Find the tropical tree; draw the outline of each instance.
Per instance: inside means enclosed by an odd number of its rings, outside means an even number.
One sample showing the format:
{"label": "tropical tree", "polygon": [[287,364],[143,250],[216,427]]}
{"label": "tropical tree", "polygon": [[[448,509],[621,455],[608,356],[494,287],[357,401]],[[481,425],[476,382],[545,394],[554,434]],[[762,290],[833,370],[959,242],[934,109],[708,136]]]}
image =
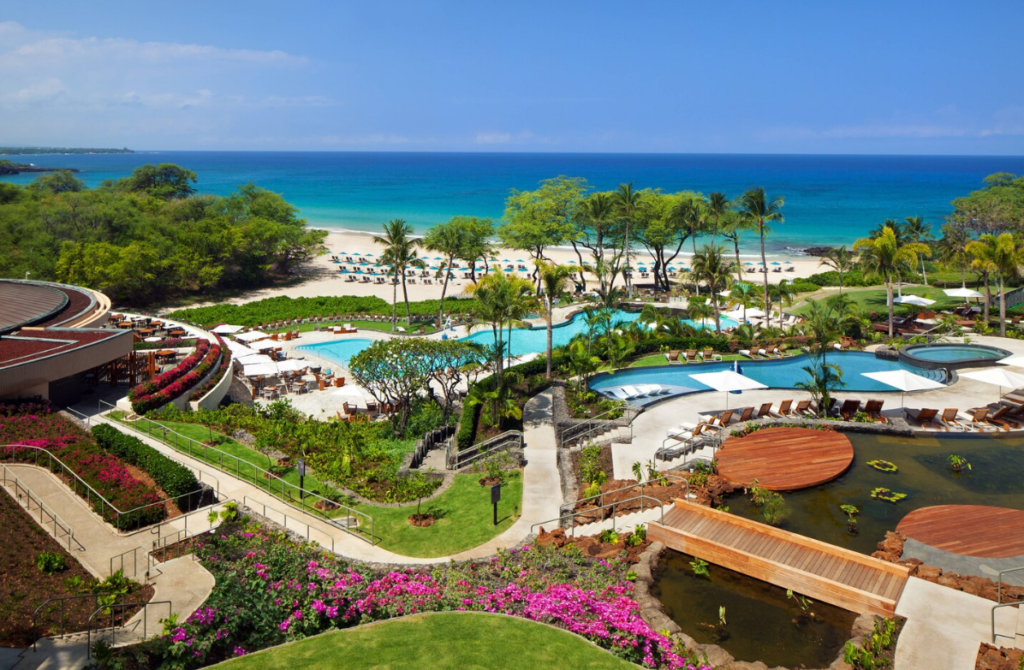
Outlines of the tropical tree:
{"label": "tropical tree", "polygon": [[634,217],[632,229],[634,238],[642,244],[654,258],[654,266],[655,288],[668,290],[670,286],[668,274],[668,266],[679,254],[688,234],[679,221],[672,213],[675,206],[680,199],[690,197],[689,193],[671,194],[664,194],[656,190],[645,189],[641,193],[644,205],[638,209]]}
{"label": "tropical tree", "polygon": [[546,378],[550,379],[552,367],[553,332],[553,311],[555,302],[566,295],[565,287],[568,280],[572,277],[573,269],[567,266],[555,265],[551,263],[543,263],[540,268],[541,285],[546,306],[546,319],[547,331],[546,354],[547,359]]}
{"label": "tropical tree", "polygon": [[[781,211],[785,201],[780,195],[770,199],[763,187],[756,187],[748,190],[740,199],[739,205],[742,213],[746,216],[749,226],[758,233],[760,241],[760,252],[763,268],[767,270],[767,264],[765,250],[765,236],[771,232],[771,223],[784,223],[784,217]],[[764,271],[763,275],[764,289],[764,301],[766,305],[770,305],[768,273]]]}
{"label": "tropical tree", "polygon": [[756,300],[755,291],[755,285],[745,282],[736,282],[733,286],[731,297],[742,309],[742,321],[746,323],[746,310],[754,305]]}
{"label": "tropical tree", "polygon": [[766,325],[770,327],[771,321],[771,310],[772,304],[777,302],[779,305],[779,327],[781,330],[783,323],[783,307],[792,306],[795,293],[795,289],[793,283],[788,280],[783,280],[778,283],[770,286],[769,295],[771,302],[765,306],[766,316]]}
{"label": "tropical tree", "polygon": [[844,275],[856,266],[856,255],[844,245],[841,246],[829,249],[821,258],[819,262],[819,266],[826,266],[836,271],[839,275],[840,295],[844,287]]}
{"label": "tropical tree", "polygon": [[828,362],[827,357],[830,342],[842,332],[842,314],[837,308],[845,309],[845,295],[840,301],[820,301],[808,298],[804,319],[805,330],[811,334],[812,338],[809,360],[810,365],[802,368],[808,375],[808,380],[795,384],[810,393],[818,414],[823,416],[832,404],[833,393],[843,386],[842,371],[838,365]]}
{"label": "tropical tree", "polygon": [[476,264],[479,259],[483,259],[485,268],[487,267],[487,260],[494,252],[494,246],[491,241],[495,232],[493,221],[489,218],[463,217],[454,217],[452,221],[457,221],[456,226],[460,234],[461,242],[457,258],[466,262],[471,274],[471,279],[475,285],[477,280],[476,271]]}
{"label": "tropical tree", "polygon": [[741,263],[739,249],[739,239],[742,232],[749,229],[750,222],[748,218],[737,211],[730,210],[722,215],[720,226],[720,231],[723,237],[731,241],[734,248],[735,267],[738,275],[742,277],[744,271]]}
{"label": "tropical tree", "polygon": [[1005,337],[1006,331],[1005,320],[1006,316],[1005,283],[1007,279],[1013,279],[1020,276],[1021,266],[1024,262],[1024,251],[1019,247],[1015,238],[1011,233],[1003,233],[998,236],[987,234],[982,235],[980,239],[969,243],[966,250],[975,258],[973,265],[982,272],[995,277],[998,281],[999,297],[1000,335]]}
{"label": "tropical tree", "polygon": [[967,249],[971,241],[971,237],[965,227],[952,223],[948,223],[942,227],[942,236],[937,243],[939,254],[939,260],[948,265],[956,267],[960,270],[962,279],[962,287],[966,288],[966,268],[970,262],[971,256]]}
{"label": "tropical tree", "polygon": [[859,252],[859,262],[867,271],[879,274],[885,282],[888,308],[888,331],[890,339],[894,336],[893,327],[894,310],[893,297],[893,282],[902,268],[915,265],[919,254],[930,255],[930,250],[926,245],[919,243],[899,243],[894,228],[884,227],[878,236],[859,239],[855,243],[853,249]]}
{"label": "tropical tree", "polygon": [[423,243],[427,249],[442,254],[444,259],[440,265],[440,271],[444,275],[438,315],[438,327],[442,329],[444,322],[444,303],[453,261],[460,254],[463,244],[463,232],[458,221],[459,217],[454,217],[447,222],[438,224],[427,230]]}
{"label": "tropical tree", "polygon": [[709,286],[714,313],[716,333],[721,334],[720,312],[717,294],[729,287],[732,281],[733,266],[731,260],[727,259],[721,247],[706,245],[692,258],[692,274],[697,282],[703,281]]}
{"label": "tropical tree", "polygon": [[[903,231],[908,241],[918,243],[927,243],[927,241],[933,239],[931,232],[931,225],[925,222],[922,216],[909,216],[904,219]],[[928,286],[926,271],[923,256],[919,256],[920,266],[924,284]]]}
{"label": "tropical tree", "polygon": [[631,225],[642,201],[640,193],[633,188],[632,181],[628,184],[621,184],[612,196],[615,208],[624,226],[622,245],[627,271],[625,276],[627,296],[632,297],[632,283],[631,279],[632,269],[630,265]]}
{"label": "tropical tree", "polygon": [[404,219],[393,219],[383,226],[385,235],[373,237],[373,241],[383,247],[381,262],[392,266],[393,298],[392,333],[396,329],[397,303],[397,286],[400,278],[408,321],[411,317],[406,281],[406,271],[411,268],[426,268],[425,264],[418,256],[416,248],[420,241],[411,236],[413,231]]}
{"label": "tropical tree", "polygon": [[[579,264],[579,281],[583,290],[586,290],[586,269],[587,264],[580,247],[587,249],[595,262],[604,262],[607,243],[616,236],[620,223],[615,207],[615,202],[611,193],[598,192],[589,195],[580,203],[573,221],[574,231],[569,240],[577,256]],[[615,258],[622,254],[617,252]]]}
{"label": "tropical tree", "polygon": [[721,222],[730,210],[731,204],[726,195],[720,192],[713,192],[708,195],[706,203],[706,209],[709,221],[711,225],[711,245],[714,246]]}

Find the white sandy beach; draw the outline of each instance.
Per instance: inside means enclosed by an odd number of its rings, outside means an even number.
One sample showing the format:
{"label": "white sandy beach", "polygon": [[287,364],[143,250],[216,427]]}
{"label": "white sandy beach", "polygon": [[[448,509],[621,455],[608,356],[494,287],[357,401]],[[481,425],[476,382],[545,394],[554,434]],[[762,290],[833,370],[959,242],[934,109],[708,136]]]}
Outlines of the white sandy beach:
{"label": "white sandy beach", "polygon": [[[244,296],[226,301],[237,304],[277,296],[306,297],[352,295],[357,296],[375,295],[390,300],[392,295],[392,285],[347,281],[348,275],[341,273],[338,265],[331,261],[331,256],[351,256],[355,261],[357,252],[362,257],[372,253],[371,259],[378,259],[383,252],[382,248],[373,242],[373,234],[353,231],[342,231],[331,229],[325,243],[330,253],[317,257],[302,270],[307,279],[296,285],[251,291]],[[768,255],[769,267],[794,267],[794,271],[768,272],[769,282],[776,283],[782,280],[808,276],[826,269],[821,267],[817,258],[801,256]],[[408,284],[409,299],[414,301],[440,298],[443,282],[436,280],[430,285],[425,285],[418,278],[415,284]],[[520,258],[528,268],[533,268],[531,259],[523,250],[499,249],[494,256],[500,260],[508,259],[518,266]],[[580,263],[572,248],[554,248],[546,251],[546,255],[559,264]],[[472,281],[462,278],[464,266],[449,283],[447,296],[456,296],[465,292]],[[654,264],[649,253],[638,251],[633,255],[635,265],[642,265],[645,261],[649,270]],[[432,265],[439,265],[434,259],[438,254],[421,248],[418,255]],[[763,281],[761,272],[744,272],[744,279],[759,284]],[[683,252],[673,261],[677,267],[689,265],[690,253]],[[651,279],[642,279],[636,272],[634,283],[635,287],[654,286]],[[741,261],[756,263],[746,268],[754,271],[759,258],[750,255],[741,255]],[[483,270],[478,265],[478,277]],[[783,265],[772,266],[773,261]],[[351,269],[353,264],[344,263]]]}

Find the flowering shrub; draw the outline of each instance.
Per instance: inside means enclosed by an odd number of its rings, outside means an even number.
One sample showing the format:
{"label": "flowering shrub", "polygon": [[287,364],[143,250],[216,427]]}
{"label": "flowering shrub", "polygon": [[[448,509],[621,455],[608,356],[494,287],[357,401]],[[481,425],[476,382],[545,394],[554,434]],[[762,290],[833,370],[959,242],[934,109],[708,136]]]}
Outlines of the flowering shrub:
{"label": "flowering shrub", "polygon": [[473,611],[501,613],[556,625],[586,638],[628,660],[650,668],[695,668],[673,652],[670,640],[649,627],[640,617],[638,604],[631,598],[633,586],[626,578],[627,566],[619,561],[594,560],[571,548],[531,547],[499,553],[488,562],[441,566],[377,574],[362,566],[353,566],[311,544],[296,545],[281,534],[268,532],[256,524],[215,531],[194,541],[194,551],[217,581],[213,591],[203,607],[162,638],[125,653],[146,656],[136,660],[139,666],[194,668],[328,630],[409,614],[443,611]]}
{"label": "flowering shrub", "polygon": [[165,405],[188,391],[202,380],[221,357],[222,341],[217,335],[217,343],[212,345],[206,340],[201,341],[194,352],[187,357],[175,368],[129,390],[128,397],[136,414],[144,414]]}
{"label": "flowering shrub", "polygon": [[221,357],[221,362],[215,374],[207,381],[198,387],[190,396],[190,400],[197,401],[211,391],[221,380],[228,371],[231,361],[231,357],[227,355]]}
{"label": "flowering shrub", "polygon": [[166,338],[156,342],[134,342],[133,349],[137,351],[155,349],[195,347],[198,341],[197,338],[185,338],[176,337],[172,338]]}
{"label": "flowering shrub", "polygon": [[[0,444],[42,448],[53,454],[117,509],[125,512],[160,501],[161,497],[154,489],[134,477],[120,458],[102,451],[91,438],[71,420],[55,412],[47,403],[20,403],[0,404]],[[79,485],[72,488],[92,505],[93,509],[106,520],[121,529],[129,529],[157,522],[166,517],[166,509],[158,504],[130,514],[118,515]],[[48,459],[37,459],[39,451],[16,446],[0,447],[0,459],[33,462],[43,466],[47,465]],[[53,472],[60,472],[60,466],[52,462]]]}

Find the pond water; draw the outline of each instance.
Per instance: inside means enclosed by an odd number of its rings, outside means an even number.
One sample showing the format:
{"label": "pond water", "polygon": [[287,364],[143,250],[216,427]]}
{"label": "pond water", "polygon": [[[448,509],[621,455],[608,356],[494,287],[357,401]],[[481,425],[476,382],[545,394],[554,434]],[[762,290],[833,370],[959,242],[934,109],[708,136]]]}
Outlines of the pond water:
{"label": "pond water", "polygon": [[[1024,510],[1024,439],[999,439],[983,436],[932,438],[907,438],[846,433],[854,446],[855,456],[850,469],[841,477],[821,486],[783,494],[791,513],[781,528],[867,554],[873,552],[887,530],[894,530],[899,521],[911,511],[928,506],[950,504],[972,504],[1004,507]],[[748,497],[738,494],[725,501],[732,513],[759,519],[759,509],[753,506]],[[839,507],[845,504],[853,505],[862,511],[858,515],[858,535],[847,533],[846,516]],[[906,499],[893,503],[871,498],[871,492],[876,486],[907,494]],[[951,454],[966,456],[972,467],[969,472],[954,474],[946,463]],[[866,464],[875,459],[889,460],[898,467],[897,473],[884,473]]]}
{"label": "pond water", "polygon": [[[815,600],[808,610],[814,616],[804,615],[796,600],[787,598],[786,590],[715,565],[708,565],[709,577],[695,575],[690,563],[693,557],[667,549],[661,556],[652,593],[664,603],[667,615],[689,635],[702,644],[718,644],[739,660],[752,662],[760,660],[770,666],[827,668],[835,659],[849,637],[856,614]],[[724,607],[726,624],[717,630],[720,607]]]}

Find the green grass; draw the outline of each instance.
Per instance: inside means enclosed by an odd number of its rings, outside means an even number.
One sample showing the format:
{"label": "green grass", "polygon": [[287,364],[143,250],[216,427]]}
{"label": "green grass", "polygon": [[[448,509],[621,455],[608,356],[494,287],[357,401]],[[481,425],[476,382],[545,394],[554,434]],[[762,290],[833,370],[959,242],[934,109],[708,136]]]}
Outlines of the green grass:
{"label": "green grass", "polygon": [[[642,367],[662,366],[670,364],[664,354],[659,353],[646,356],[631,363],[629,367],[633,368]],[[749,357],[739,354],[722,354],[722,361],[748,361]]]}
{"label": "green grass", "polygon": [[[365,321],[340,320],[318,323],[305,323],[277,329],[265,329],[267,333],[292,331],[297,330],[301,333],[313,331],[315,327],[339,326],[349,323],[359,329],[386,332],[391,332],[391,324],[385,322]],[[406,321],[400,320],[397,324],[411,333],[419,333],[421,327],[425,335],[433,333],[437,330],[433,325],[423,323],[415,323],[410,326]]]}
{"label": "green grass", "polygon": [[[964,299],[947,296],[942,289],[920,285],[903,288],[903,295],[914,295],[934,300],[937,302],[925,309],[929,311],[938,311],[952,309],[962,304]],[[884,288],[858,289],[844,290],[863,311],[873,311],[883,314],[887,314],[886,292]],[[801,315],[806,313],[809,307],[805,304],[791,310],[796,314]],[[896,304],[896,314],[908,314],[908,307]],[[837,295],[837,291],[830,292],[807,296],[821,298]],[[894,297],[898,296],[898,292],[894,291]]]}
{"label": "green grass", "polygon": [[540,623],[505,616],[479,613],[441,613],[415,616],[320,635],[287,645],[228,661],[217,666],[226,670],[335,670],[359,670],[373,668],[381,670],[469,670],[477,669],[516,670],[524,668],[558,668],[562,670],[624,670],[637,667],[575,635]]}
{"label": "green grass", "polygon": [[494,527],[489,488],[477,483],[483,474],[457,474],[451,487],[436,498],[422,503],[421,513],[432,513],[438,518],[433,525],[423,528],[410,525],[407,520],[418,509],[415,503],[398,507],[382,507],[361,503],[351,504],[358,510],[371,515],[375,521],[373,531],[380,547],[407,556],[429,558],[454,554],[481,545],[508,529],[518,517],[522,507],[522,480],[521,471],[507,472],[498,507],[498,525]]}

